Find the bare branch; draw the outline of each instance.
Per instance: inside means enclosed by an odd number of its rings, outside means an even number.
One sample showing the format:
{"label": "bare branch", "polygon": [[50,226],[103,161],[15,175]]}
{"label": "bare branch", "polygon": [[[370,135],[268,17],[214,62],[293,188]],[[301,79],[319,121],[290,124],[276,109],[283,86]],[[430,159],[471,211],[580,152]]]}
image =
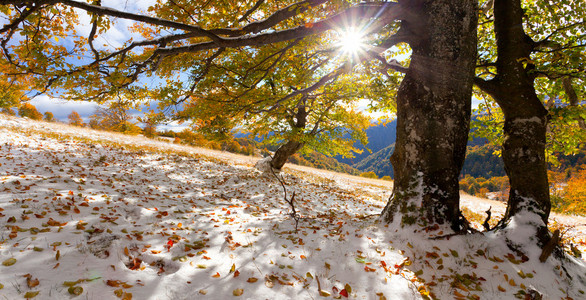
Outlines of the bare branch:
{"label": "bare branch", "polygon": [[243,15],[238,21],[238,22],[242,22],[244,21],[262,5],[265,1],[266,0],[258,0],[253,7],[246,11]]}

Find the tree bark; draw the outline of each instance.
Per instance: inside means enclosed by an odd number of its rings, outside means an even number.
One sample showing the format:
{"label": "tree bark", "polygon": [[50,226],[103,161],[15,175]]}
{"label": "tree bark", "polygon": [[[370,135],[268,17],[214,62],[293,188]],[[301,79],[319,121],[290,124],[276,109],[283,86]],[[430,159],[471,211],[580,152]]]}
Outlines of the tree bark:
{"label": "tree bark", "polygon": [[388,223],[400,220],[401,225],[419,224],[425,226],[432,224],[449,224],[455,232],[462,230],[464,225],[459,208],[459,189],[458,178],[464,161],[470,121],[472,88],[476,53],[477,2],[468,0],[405,0],[398,3],[409,11],[409,18],[402,21],[401,30],[408,33],[412,37],[408,40],[413,52],[410,65],[398,91],[397,102],[397,138],[395,150],[391,157],[395,175],[393,195],[382,212],[381,219]]}
{"label": "tree bark", "polygon": [[300,141],[295,139],[297,134],[302,133],[305,128],[307,124],[307,116],[308,114],[307,107],[303,104],[305,99],[302,98],[297,106],[297,111],[294,116],[294,117],[289,120],[293,133],[291,138],[287,140],[287,142],[279,147],[271,160],[270,164],[273,169],[281,170],[281,169],[287,161],[290,156],[291,156],[301,149],[305,144]]}
{"label": "tree bark", "polygon": [[504,140],[502,152],[505,169],[510,181],[510,194],[507,209],[501,224],[506,224],[518,213],[524,209],[538,214],[546,225],[551,208],[545,151],[548,116],[548,112],[537,96],[534,87],[534,78],[531,73],[533,66],[529,60],[532,49],[533,42],[525,33],[523,27],[523,12],[520,0],[495,0],[494,8],[495,24],[494,22],[498,53],[497,64],[497,76],[490,82],[494,88],[491,94],[503,111],[505,119],[504,132]]}
{"label": "tree bark", "polygon": [[288,158],[294,154],[301,149],[304,145],[303,143],[296,141],[288,141],[278,148],[271,160],[271,167],[274,169],[280,170],[284,165],[287,162]]}

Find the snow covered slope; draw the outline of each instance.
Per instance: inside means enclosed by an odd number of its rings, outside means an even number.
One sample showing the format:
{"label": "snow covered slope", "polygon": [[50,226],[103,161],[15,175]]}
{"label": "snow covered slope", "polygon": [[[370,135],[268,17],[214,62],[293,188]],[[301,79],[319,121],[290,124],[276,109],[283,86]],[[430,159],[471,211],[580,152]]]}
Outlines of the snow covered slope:
{"label": "snow covered slope", "polygon": [[[583,260],[569,256],[561,260],[551,256],[544,264],[537,260],[538,252],[516,253],[506,246],[506,236],[527,234],[522,222],[512,232],[482,233],[431,240],[430,235],[442,236],[443,228],[429,228],[416,233],[377,223],[377,218],[390,194],[391,183],[289,165],[283,173],[288,199],[294,194],[295,207],[301,216],[297,229],[279,181],[254,169],[255,158],[134,137],[0,115],[0,299],[73,299],[295,299],[426,299],[512,299],[531,294],[542,294],[545,299],[586,298],[586,267]],[[558,223],[573,226],[568,232],[578,246],[584,241],[583,218],[558,216]],[[462,203],[479,214],[492,205],[494,212],[502,209],[502,205],[466,196]]]}

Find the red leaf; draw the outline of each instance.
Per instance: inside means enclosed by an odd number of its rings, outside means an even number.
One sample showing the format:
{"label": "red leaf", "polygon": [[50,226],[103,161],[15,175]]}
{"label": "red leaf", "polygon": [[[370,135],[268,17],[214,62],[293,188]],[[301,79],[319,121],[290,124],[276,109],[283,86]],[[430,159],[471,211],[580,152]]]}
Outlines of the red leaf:
{"label": "red leaf", "polygon": [[346,297],[347,299],[348,295],[348,291],[347,293],[346,289],[342,289],[339,293],[340,295]]}

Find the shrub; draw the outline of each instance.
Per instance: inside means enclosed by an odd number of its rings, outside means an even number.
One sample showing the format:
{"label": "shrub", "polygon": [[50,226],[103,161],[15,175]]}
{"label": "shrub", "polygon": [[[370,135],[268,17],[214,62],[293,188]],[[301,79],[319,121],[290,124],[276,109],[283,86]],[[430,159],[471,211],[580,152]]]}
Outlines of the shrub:
{"label": "shrub", "polygon": [[36,108],[35,106],[29,103],[24,103],[19,107],[18,111],[18,115],[22,117],[27,117],[34,120],[42,120],[43,116]]}
{"label": "shrub", "polygon": [[82,127],[85,125],[82,118],[81,117],[76,111],[72,111],[71,114],[70,113],[68,117],[69,123],[70,125]]}
{"label": "shrub", "polygon": [[359,175],[362,177],[376,179],[378,179],[378,176],[372,171],[368,171],[370,172],[364,172]]}

